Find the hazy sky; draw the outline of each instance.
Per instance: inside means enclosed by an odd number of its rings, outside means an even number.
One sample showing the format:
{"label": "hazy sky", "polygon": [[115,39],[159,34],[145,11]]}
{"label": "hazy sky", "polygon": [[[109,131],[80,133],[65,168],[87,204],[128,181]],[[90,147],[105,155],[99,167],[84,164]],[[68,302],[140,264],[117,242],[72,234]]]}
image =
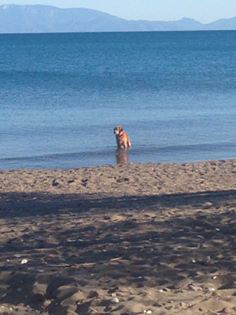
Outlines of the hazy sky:
{"label": "hazy sky", "polygon": [[130,19],[164,20],[175,20],[184,17],[188,17],[196,19],[202,22],[210,22],[217,19],[236,16],[236,0],[9,0],[0,0],[0,4],[39,4],[52,5],[60,7],[83,7],[95,9],[115,15],[123,18]]}

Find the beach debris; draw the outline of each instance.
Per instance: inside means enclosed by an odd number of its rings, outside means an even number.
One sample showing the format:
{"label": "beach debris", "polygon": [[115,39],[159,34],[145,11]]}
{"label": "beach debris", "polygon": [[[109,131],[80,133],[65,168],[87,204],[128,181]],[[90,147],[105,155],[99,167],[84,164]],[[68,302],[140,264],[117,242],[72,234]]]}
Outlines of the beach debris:
{"label": "beach debris", "polygon": [[22,259],[20,263],[23,264],[27,264],[28,263],[28,259]]}
{"label": "beach debris", "polygon": [[151,309],[146,309],[148,310],[144,310],[144,314],[152,314],[153,313]]}

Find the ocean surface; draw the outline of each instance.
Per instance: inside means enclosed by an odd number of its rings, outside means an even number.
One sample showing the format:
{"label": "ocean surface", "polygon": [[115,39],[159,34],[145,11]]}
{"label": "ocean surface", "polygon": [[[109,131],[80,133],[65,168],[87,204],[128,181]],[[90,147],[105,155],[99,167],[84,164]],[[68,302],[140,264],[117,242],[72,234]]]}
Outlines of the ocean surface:
{"label": "ocean surface", "polygon": [[116,164],[116,146],[113,128],[119,124],[123,125],[131,136],[133,147],[128,154],[129,163],[166,162],[181,162],[236,158],[236,31],[214,32],[165,32],[48,34],[0,35],[0,169],[37,168],[72,168]]}

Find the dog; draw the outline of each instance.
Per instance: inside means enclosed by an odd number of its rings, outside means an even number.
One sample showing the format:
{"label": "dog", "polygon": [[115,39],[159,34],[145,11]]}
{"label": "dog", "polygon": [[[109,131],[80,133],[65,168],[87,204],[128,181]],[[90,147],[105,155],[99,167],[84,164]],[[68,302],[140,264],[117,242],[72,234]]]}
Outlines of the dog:
{"label": "dog", "polygon": [[116,126],[114,129],[114,133],[116,137],[117,147],[119,149],[127,149],[131,147],[131,141],[127,132],[125,132],[123,127],[121,126]]}

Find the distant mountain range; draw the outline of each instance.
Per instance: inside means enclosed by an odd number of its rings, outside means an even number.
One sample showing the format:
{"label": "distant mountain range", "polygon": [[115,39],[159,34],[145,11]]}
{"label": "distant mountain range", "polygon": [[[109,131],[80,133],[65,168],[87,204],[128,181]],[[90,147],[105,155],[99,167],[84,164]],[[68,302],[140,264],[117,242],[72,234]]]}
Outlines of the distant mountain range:
{"label": "distant mountain range", "polygon": [[109,14],[94,10],[82,8],[63,9],[51,6],[37,5],[2,5],[0,8],[0,33],[38,33],[61,32],[106,32],[141,31],[181,31],[204,30],[236,30],[236,17],[229,19],[223,19],[207,24],[203,24],[193,19],[185,18],[175,21],[157,21],[135,20],[126,20]]}

